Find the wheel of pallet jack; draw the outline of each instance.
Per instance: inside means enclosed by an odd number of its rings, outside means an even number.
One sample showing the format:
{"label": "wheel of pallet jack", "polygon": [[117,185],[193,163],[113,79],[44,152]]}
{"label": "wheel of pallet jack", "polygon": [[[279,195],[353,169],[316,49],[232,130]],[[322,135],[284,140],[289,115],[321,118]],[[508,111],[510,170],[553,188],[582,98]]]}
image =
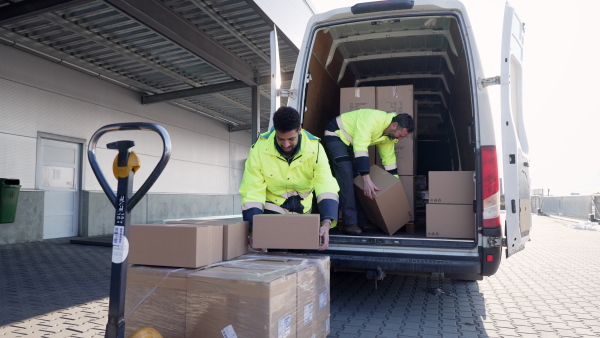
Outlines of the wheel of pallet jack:
{"label": "wheel of pallet jack", "polygon": [[163,338],[163,336],[156,330],[153,328],[145,327],[138,330],[132,334],[129,338]]}

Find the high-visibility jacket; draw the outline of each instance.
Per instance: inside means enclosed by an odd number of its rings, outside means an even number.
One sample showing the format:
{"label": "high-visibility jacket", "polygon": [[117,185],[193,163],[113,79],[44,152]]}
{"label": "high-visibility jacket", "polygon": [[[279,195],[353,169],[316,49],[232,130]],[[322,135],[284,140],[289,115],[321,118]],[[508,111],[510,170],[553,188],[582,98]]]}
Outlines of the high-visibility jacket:
{"label": "high-visibility jacket", "polygon": [[387,135],[383,135],[383,131],[392,123],[392,119],[396,114],[374,109],[361,109],[345,113],[335,118],[340,129],[335,132],[346,145],[352,145],[355,158],[356,170],[362,174],[369,173],[369,162],[368,147],[371,145],[376,145],[382,161],[385,170],[394,175],[398,175],[396,157],[394,148],[394,144],[398,142],[398,139],[391,140]]}
{"label": "high-visibility jacket", "polygon": [[245,169],[240,189],[243,216],[245,221],[252,221],[253,215],[263,213],[264,209],[279,213],[292,213],[281,206],[288,198],[299,195],[303,213],[311,212],[314,191],[318,204],[321,220],[328,219],[332,220],[332,226],[337,223],[339,196],[338,198],[339,185],[332,175],[326,154],[318,138],[304,130],[301,130],[299,142],[299,150],[289,164],[286,159],[277,149],[275,145],[275,130],[262,134],[252,147],[245,165]]}

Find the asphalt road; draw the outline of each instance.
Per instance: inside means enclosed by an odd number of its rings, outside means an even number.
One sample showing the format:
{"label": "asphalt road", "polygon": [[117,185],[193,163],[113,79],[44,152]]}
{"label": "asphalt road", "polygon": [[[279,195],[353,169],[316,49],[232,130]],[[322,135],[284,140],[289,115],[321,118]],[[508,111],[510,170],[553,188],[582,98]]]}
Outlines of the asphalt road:
{"label": "asphalt road", "polygon": [[[376,284],[360,273],[332,272],[331,287],[331,337],[596,337],[600,335],[600,231],[570,229],[574,222],[549,217],[533,216],[532,240],[523,252],[503,261],[497,274],[478,282],[454,281],[438,277],[389,276]],[[70,244],[66,238],[41,242],[0,246],[0,337],[82,337],[103,336],[107,314],[111,248]]]}

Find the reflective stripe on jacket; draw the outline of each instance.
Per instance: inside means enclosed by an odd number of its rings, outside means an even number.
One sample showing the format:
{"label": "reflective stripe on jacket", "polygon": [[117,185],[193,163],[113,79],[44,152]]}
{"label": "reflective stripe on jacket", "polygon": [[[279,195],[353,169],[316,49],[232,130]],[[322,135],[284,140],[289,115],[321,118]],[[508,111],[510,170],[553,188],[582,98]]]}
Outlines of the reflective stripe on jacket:
{"label": "reflective stripe on jacket", "polygon": [[245,164],[245,170],[240,188],[242,211],[260,207],[261,211],[255,210],[247,214],[261,213],[267,201],[280,206],[290,197],[296,195],[300,196],[304,214],[311,210],[313,197],[313,190],[316,195],[322,220],[326,219],[337,220],[339,187],[336,180],[332,175],[326,154],[318,138],[304,130],[301,130],[301,135],[300,149],[290,164],[275,148],[275,131],[268,132],[261,135],[251,149]]}

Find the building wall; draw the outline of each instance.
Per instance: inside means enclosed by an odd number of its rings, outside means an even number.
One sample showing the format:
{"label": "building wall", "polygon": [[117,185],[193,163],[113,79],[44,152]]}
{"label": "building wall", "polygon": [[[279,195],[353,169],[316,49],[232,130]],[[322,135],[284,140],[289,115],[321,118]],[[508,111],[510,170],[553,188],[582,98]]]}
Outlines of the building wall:
{"label": "building wall", "polygon": [[[177,196],[220,196],[214,200],[228,204],[227,208],[213,208],[216,216],[225,212],[239,212],[239,208],[231,204],[239,200],[237,193],[251,141],[250,133],[246,131],[230,133],[227,125],[166,103],[142,105],[140,94],[125,88],[26,53],[0,43],[0,159],[0,177],[20,179],[22,189],[30,190],[39,189],[39,184],[36,180],[36,158],[38,143],[38,133],[49,134],[85,140],[84,148],[87,155],[88,143],[94,132],[104,125],[123,122],[148,122],[161,124],[171,136],[172,154],[169,163],[150,191],[151,194],[167,194],[183,203],[190,203],[188,210],[194,210],[193,204],[198,202],[198,198]],[[96,156],[99,164],[111,186],[116,190],[116,180],[112,175],[112,163],[117,151],[106,149],[106,144],[118,140],[133,140],[137,143],[133,149],[141,159],[141,169],[135,174],[134,191],[140,187],[155,167],[162,153],[162,142],[157,133],[139,131],[106,133],[97,143]],[[101,188],[92,171],[86,155],[83,159],[82,191],[101,192]],[[82,208],[88,212],[87,217],[93,218],[101,211],[92,206],[93,198],[88,197],[88,206],[84,202]],[[81,235],[97,234],[98,229],[81,229]],[[203,211],[201,216],[212,215],[209,209]],[[101,232],[110,233],[111,229],[103,227]],[[159,215],[174,219],[166,212]],[[35,236],[30,236],[28,241],[40,239]],[[27,209],[32,205],[18,205]],[[5,236],[0,226],[0,237]],[[151,222],[160,220],[152,217]],[[165,197],[164,204],[170,199]]]}

